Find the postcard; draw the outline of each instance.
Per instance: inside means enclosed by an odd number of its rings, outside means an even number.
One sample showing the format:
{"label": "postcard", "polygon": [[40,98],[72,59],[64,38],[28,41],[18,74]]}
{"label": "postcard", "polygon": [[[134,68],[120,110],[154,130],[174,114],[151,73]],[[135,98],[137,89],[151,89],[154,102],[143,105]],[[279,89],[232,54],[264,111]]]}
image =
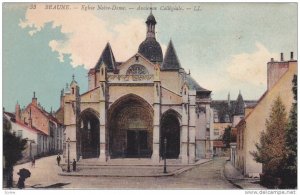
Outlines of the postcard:
{"label": "postcard", "polygon": [[96,189],[189,189],[206,190],[251,189],[262,190],[274,188],[295,189],[297,185],[297,61],[298,16],[297,3],[183,3],[179,2],[145,3],[63,3],[6,3],[2,4],[3,21],[2,25],[3,137],[3,190],[40,189]]}

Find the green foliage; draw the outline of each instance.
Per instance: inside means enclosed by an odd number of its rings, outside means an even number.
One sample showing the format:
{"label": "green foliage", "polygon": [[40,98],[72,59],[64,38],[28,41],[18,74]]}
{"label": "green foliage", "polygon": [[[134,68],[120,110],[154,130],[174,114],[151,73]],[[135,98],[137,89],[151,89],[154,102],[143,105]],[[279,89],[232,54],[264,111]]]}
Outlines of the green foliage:
{"label": "green foliage", "polygon": [[228,149],[230,147],[231,137],[231,128],[229,125],[226,129],[225,127],[224,133],[222,138],[223,142],[226,146]]}
{"label": "green foliage", "polygon": [[293,188],[296,187],[297,183],[297,75],[295,75],[293,81],[293,88],[292,88],[294,96],[295,103],[293,103],[290,113],[289,117],[289,121],[287,126],[285,139],[286,141],[285,145],[286,149],[286,155],[284,167],[284,173],[285,171],[284,178],[286,187],[291,187]]}
{"label": "green foliage", "polygon": [[22,152],[25,148],[26,142],[26,140],[16,136],[16,135],[8,131],[4,131],[3,134],[3,155],[5,158],[5,167],[13,167],[16,163],[16,162],[22,158]]}
{"label": "green foliage", "polygon": [[6,186],[4,187],[13,187],[13,167],[16,163],[16,162],[22,158],[22,152],[25,148],[26,142],[26,140],[18,137],[13,133],[11,133],[11,122],[5,117],[3,117],[3,156],[5,161],[5,165],[3,169],[3,177],[6,181]]}
{"label": "green foliage", "polygon": [[287,115],[284,106],[279,96],[274,102],[272,108],[269,118],[266,121],[266,130],[261,133],[260,142],[256,144],[257,151],[251,152],[255,160],[256,161],[263,164],[263,172],[269,175],[276,176],[280,176],[282,172],[283,166],[283,160],[286,154],[285,147],[285,134],[287,122]]}
{"label": "green foliage", "polygon": [[11,122],[5,117],[3,117],[3,130],[6,131],[10,131],[11,129]]}

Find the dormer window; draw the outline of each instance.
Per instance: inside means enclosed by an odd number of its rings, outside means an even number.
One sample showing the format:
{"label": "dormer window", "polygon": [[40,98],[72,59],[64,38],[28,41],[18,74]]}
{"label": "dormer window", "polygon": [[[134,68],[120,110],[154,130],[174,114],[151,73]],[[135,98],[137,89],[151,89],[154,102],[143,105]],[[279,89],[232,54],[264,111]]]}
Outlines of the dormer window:
{"label": "dormer window", "polygon": [[144,75],[149,74],[148,70],[143,66],[139,64],[135,64],[135,65],[130,66],[127,71],[126,74],[127,75]]}

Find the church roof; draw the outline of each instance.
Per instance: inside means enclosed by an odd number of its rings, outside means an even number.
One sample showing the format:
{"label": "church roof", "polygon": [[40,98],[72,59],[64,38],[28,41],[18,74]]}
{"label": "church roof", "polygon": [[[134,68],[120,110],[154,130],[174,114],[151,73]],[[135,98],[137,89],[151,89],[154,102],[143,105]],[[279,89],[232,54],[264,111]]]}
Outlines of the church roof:
{"label": "church roof", "polygon": [[150,61],[154,63],[161,63],[163,60],[163,55],[162,50],[160,44],[156,41],[155,34],[155,26],[156,22],[155,18],[152,13],[152,10],[150,14],[148,17],[146,22],[147,26],[147,30],[146,39],[139,45],[138,52]]}
{"label": "church roof", "polygon": [[96,70],[100,68],[101,64],[104,63],[107,67],[108,71],[112,71],[115,70],[116,66],[116,62],[110,45],[108,42],[102,53],[95,67]]}
{"label": "church roof", "polygon": [[179,61],[174,47],[172,41],[170,41],[164,58],[161,68],[163,70],[177,70],[181,68],[180,62]]}
{"label": "church roof", "polygon": [[186,74],[187,83],[190,90],[191,89],[196,90],[198,92],[212,92],[202,87],[188,74]]}
{"label": "church roof", "polygon": [[244,115],[244,112],[245,104],[242,96],[241,93],[239,93],[236,103],[234,111],[234,115]]}
{"label": "church roof", "polygon": [[142,54],[142,55],[150,61],[153,62],[157,62],[161,63],[163,61],[163,57],[162,50],[160,45],[156,40],[155,38],[151,37],[147,37],[139,46],[138,53]]}
{"label": "church roof", "polygon": [[151,12],[147,19],[146,24],[154,24],[155,25],[157,23],[153,14],[151,13],[153,12]]}

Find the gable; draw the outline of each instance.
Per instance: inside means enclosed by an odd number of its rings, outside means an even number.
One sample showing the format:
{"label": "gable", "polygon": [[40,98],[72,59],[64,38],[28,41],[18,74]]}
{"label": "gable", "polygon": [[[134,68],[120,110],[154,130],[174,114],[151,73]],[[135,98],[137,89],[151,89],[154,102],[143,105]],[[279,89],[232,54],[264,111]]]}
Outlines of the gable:
{"label": "gable", "polygon": [[96,88],[95,88],[83,94],[82,93],[80,97],[81,101],[82,102],[94,102],[99,101],[100,97],[100,94],[98,89],[100,87],[98,87]]}
{"label": "gable", "polygon": [[148,74],[153,75],[154,73],[154,64],[149,61],[141,55],[137,53],[128,60],[120,65],[119,68],[119,74],[122,75],[126,75],[129,68],[134,65],[139,65],[145,67],[146,71],[147,69]]}

